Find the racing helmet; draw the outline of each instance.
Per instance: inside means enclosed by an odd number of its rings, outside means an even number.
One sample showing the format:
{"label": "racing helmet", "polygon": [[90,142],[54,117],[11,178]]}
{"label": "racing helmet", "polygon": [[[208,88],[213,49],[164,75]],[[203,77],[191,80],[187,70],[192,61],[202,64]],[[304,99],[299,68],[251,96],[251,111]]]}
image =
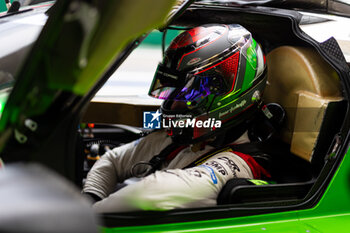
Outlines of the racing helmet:
{"label": "racing helmet", "polygon": [[236,24],[227,25],[223,24],[207,24],[184,31],[173,40],[165,52],[163,60],[158,66],[149,90],[149,96],[164,100],[160,108],[163,115],[163,120],[169,121],[182,122],[186,124],[170,124],[169,131],[174,140],[181,143],[193,143],[211,137],[217,133],[237,126],[254,114],[261,101],[261,95],[266,83],[266,60],[260,45],[253,39],[251,33],[240,25]]}

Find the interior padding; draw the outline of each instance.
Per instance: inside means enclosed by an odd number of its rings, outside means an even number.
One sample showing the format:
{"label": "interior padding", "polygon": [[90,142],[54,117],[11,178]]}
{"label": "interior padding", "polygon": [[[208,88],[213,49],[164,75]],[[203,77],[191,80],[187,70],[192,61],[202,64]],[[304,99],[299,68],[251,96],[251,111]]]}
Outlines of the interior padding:
{"label": "interior padding", "polygon": [[275,49],[267,55],[268,76],[268,80],[264,95],[264,98],[267,103],[272,102],[278,103],[285,108],[287,117],[286,121],[281,132],[282,140],[291,145],[290,149],[292,153],[311,162],[313,152],[324,116],[326,109],[330,102],[342,101],[341,87],[338,75],[332,67],[322,59],[320,55],[313,49],[299,47],[283,46]]}

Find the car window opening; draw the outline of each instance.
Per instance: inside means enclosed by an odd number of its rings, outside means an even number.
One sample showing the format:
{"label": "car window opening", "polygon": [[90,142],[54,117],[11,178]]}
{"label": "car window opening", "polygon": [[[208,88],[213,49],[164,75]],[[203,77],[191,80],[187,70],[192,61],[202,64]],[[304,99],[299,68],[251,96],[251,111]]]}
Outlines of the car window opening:
{"label": "car window opening", "polygon": [[[293,203],[300,202],[305,199],[312,188],[326,162],[324,152],[328,151],[335,136],[339,132],[345,113],[341,85],[338,76],[330,65],[325,62],[313,48],[286,45],[277,47],[269,52],[266,56],[266,60],[268,67],[268,79],[264,94],[264,103],[277,103],[283,107],[286,117],[282,127],[275,137],[270,153],[272,160],[271,179],[265,180],[237,179],[229,180],[222,190],[217,200],[218,206],[238,206],[242,205],[251,206],[261,206],[265,207],[279,205],[278,203]],[[147,133],[142,128],[117,124],[95,124],[94,126],[83,124],[80,130],[84,138],[86,160],[84,170],[84,177],[101,153],[136,139]],[[157,107],[133,106],[123,104],[118,106],[122,111],[130,110],[138,113],[152,110],[156,111]],[[99,106],[92,104],[86,115],[97,110]],[[139,125],[142,116],[136,116],[138,123],[133,122],[129,125]],[[122,188],[129,183],[118,184],[118,189]],[[112,123],[121,123],[126,122],[130,123],[130,119]],[[85,116],[84,120],[90,120],[89,116]]]}

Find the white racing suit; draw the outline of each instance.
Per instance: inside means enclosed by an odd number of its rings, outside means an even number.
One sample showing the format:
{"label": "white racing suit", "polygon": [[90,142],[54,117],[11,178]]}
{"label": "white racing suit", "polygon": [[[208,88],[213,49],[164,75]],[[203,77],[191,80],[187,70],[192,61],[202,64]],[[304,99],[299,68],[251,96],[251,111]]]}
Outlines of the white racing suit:
{"label": "white racing suit", "polygon": [[[157,155],[167,146],[171,143],[171,138],[167,135],[165,131],[157,131],[145,137],[135,141],[113,149],[104,154],[95,164],[88,174],[84,187],[83,192],[95,194],[102,199],[93,205],[94,210],[99,213],[120,212],[143,210],[168,210],[177,208],[200,207],[214,206],[219,192],[228,180],[234,178],[260,178],[261,168],[255,161],[251,162],[251,157],[238,152],[228,151],[218,153],[209,158],[199,166],[183,169],[203,155],[215,149],[207,144],[204,149],[195,152],[189,147],[180,150],[173,159],[162,166],[162,169],[143,178],[139,181],[114,192],[117,183],[121,183],[132,177],[131,169],[133,165],[141,161],[149,162],[155,155]],[[246,133],[233,143],[237,144],[250,142]]]}

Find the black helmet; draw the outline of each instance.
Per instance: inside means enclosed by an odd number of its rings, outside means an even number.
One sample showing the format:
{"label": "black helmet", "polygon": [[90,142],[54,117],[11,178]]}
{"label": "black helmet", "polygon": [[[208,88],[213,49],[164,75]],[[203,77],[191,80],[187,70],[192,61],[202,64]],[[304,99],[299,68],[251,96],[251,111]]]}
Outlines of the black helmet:
{"label": "black helmet", "polygon": [[[159,64],[149,91],[150,96],[165,100],[161,106],[161,111],[165,117],[176,117],[177,121],[189,122],[182,128],[171,126],[171,134],[177,141],[185,143],[192,143],[209,137],[218,132],[234,127],[241,123],[255,112],[260,101],[261,95],[266,83],[266,66],[265,57],[260,46],[252,37],[251,33],[241,26],[236,24],[229,25],[217,24],[209,24],[190,29],[177,36],[172,42],[166,51],[163,61]],[[182,102],[184,107],[178,108],[173,106]],[[209,122],[204,128],[202,123],[206,121]],[[202,121],[200,127],[195,123]]]}

